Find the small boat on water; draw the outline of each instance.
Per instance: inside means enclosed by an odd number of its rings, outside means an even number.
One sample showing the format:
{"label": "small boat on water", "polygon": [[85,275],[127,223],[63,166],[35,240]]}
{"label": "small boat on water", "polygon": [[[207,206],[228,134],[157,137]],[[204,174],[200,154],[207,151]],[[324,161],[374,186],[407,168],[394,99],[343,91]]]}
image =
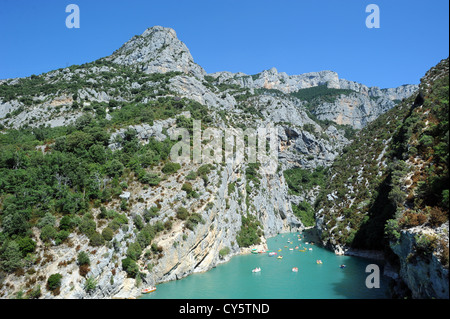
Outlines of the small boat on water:
{"label": "small boat on water", "polygon": [[156,287],[154,286],[151,287],[142,289],[141,293],[143,294],[147,294],[152,292],[156,290]]}
{"label": "small boat on water", "polygon": [[316,260],[317,265],[318,264],[322,264],[322,261],[320,260]]}
{"label": "small boat on water", "polygon": [[304,248],[298,251],[302,252],[306,252],[307,250],[308,249]]}
{"label": "small boat on water", "polygon": [[257,267],[251,271],[254,273],[256,273],[261,271],[261,268],[259,267]]}
{"label": "small boat on water", "polygon": [[275,252],[271,252],[267,255],[270,257],[277,255],[277,253]]}
{"label": "small boat on water", "polygon": [[294,272],[298,272],[298,268],[297,267],[293,267],[292,270]]}
{"label": "small boat on water", "polygon": [[314,249],[310,248],[309,247],[309,251],[312,251]]}
{"label": "small boat on water", "polygon": [[347,267],[345,266],[347,265],[344,264],[340,265],[341,270],[342,269]]}
{"label": "small boat on water", "polygon": [[282,259],[284,257],[280,255],[281,256],[276,257],[279,259]]}

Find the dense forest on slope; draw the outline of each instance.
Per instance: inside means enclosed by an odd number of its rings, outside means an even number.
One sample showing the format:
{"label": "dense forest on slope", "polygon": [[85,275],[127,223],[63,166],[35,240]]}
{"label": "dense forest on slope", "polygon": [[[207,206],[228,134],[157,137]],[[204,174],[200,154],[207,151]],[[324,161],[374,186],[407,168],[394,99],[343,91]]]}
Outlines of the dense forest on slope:
{"label": "dense forest on slope", "polygon": [[[121,146],[118,150],[113,151],[109,148],[111,128],[125,127],[130,124],[147,123],[152,124],[153,120],[164,119],[188,110],[195,119],[204,119],[205,113],[201,104],[184,99],[161,98],[146,104],[111,101],[107,103],[91,103],[94,112],[89,112],[77,119],[73,125],[53,128],[43,127],[9,130],[0,135],[0,196],[1,200],[0,269],[6,272],[12,272],[27,265],[32,265],[38,262],[33,256],[37,240],[33,231],[34,226],[40,230],[39,239],[49,245],[61,245],[73,231],[87,235],[93,247],[108,243],[117,229],[129,222],[126,213],[128,204],[126,200],[122,200],[121,211],[109,211],[103,206],[113,199],[120,200],[119,196],[127,187],[127,181],[137,179],[145,187],[155,186],[167,174],[173,174],[176,170],[165,168],[171,165],[168,159],[171,146],[176,142],[169,139],[160,142],[152,138],[144,145],[138,141],[135,130],[127,128],[123,138],[113,141]],[[151,225],[147,223],[153,214],[157,214],[157,208],[148,213],[147,221],[134,221],[140,226],[137,243],[134,248],[149,246],[155,234],[171,225]],[[105,121],[104,117],[107,106],[111,111],[111,121]],[[101,208],[101,213],[97,216],[92,216],[92,208]],[[141,253],[132,255],[133,262],[126,261],[131,266]]]}

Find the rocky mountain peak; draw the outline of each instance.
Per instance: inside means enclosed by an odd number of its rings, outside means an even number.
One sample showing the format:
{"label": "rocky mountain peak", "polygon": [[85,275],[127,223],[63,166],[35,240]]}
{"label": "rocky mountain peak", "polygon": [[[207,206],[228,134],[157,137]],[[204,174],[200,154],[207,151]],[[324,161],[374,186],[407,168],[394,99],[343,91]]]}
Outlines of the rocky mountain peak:
{"label": "rocky mountain peak", "polygon": [[206,73],[203,68],[196,64],[186,45],[178,39],[176,33],[173,29],[160,26],[154,26],[146,30],[140,35],[136,35],[127,42],[119,49],[112,54],[110,58],[112,62],[125,65],[135,65],[141,68],[141,70],[147,73],[164,73],[172,71],[181,72],[198,77],[203,77]]}

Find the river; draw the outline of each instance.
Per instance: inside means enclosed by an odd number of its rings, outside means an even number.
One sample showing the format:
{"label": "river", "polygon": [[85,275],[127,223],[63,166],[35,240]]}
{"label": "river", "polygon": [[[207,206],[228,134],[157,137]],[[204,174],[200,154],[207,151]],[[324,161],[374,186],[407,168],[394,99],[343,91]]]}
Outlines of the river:
{"label": "river", "polygon": [[[383,266],[381,262],[364,258],[351,256],[339,256],[328,250],[308,242],[308,235],[297,233],[284,233],[267,240],[268,250],[278,253],[270,258],[268,253],[249,254],[234,256],[231,260],[203,273],[196,273],[180,280],[159,284],[156,291],[142,296],[143,299],[290,299],[380,299],[389,298],[389,278],[382,275],[383,271]],[[380,288],[367,288],[366,283],[366,277],[372,276],[372,272],[366,272],[366,267],[370,264],[380,268]],[[262,268],[260,272],[251,272],[256,267]],[[294,267],[298,267],[298,272],[291,271]],[[278,256],[284,257],[279,260]]]}

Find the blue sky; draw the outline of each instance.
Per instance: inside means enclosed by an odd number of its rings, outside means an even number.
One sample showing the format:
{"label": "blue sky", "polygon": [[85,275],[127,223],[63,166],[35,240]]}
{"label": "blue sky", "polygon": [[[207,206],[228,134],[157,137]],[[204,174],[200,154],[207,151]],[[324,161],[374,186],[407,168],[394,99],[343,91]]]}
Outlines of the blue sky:
{"label": "blue sky", "polygon": [[[427,70],[449,55],[449,2],[445,0],[418,1],[414,0],[277,0],[167,0],[163,1],[143,0],[112,1],[94,0],[0,0],[0,79],[28,76],[75,64],[81,64],[109,55],[134,35],[143,33],[146,28],[156,25],[174,28],[180,40],[188,46],[195,61],[209,73],[220,71],[243,72],[251,75],[273,67],[290,75],[323,70],[336,71],[341,78],[356,81],[370,86],[393,87],[409,83],[417,83]],[[66,16],[65,7],[71,3],[77,4],[80,9],[80,29],[68,29],[65,24]],[[380,9],[380,29],[368,29],[365,24],[366,16],[365,7],[371,3],[377,4]]]}

